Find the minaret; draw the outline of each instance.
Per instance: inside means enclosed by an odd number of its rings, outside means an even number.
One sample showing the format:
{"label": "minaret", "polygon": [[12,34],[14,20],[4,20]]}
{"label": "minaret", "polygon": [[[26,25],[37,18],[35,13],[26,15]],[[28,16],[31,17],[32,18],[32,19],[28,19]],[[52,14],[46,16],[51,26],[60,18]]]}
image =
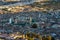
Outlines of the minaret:
{"label": "minaret", "polygon": [[32,24],[32,17],[30,17],[30,24]]}
{"label": "minaret", "polygon": [[15,23],[16,25],[18,21],[16,20],[18,19],[15,19]]}
{"label": "minaret", "polygon": [[41,14],[39,14],[39,19],[41,16]]}
{"label": "minaret", "polygon": [[12,18],[9,19],[9,24],[13,23],[12,22]]}

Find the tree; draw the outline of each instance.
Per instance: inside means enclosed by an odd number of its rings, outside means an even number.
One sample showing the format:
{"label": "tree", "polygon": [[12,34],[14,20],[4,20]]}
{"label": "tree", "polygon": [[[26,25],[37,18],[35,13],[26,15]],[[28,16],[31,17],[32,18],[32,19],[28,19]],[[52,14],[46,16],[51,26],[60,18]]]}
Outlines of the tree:
{"label": "tree", "polygon": [[55,38],[53,36],[51,40],[55,40]]}
{"label": "tree", "polygon": [[37,24],[33,24],[31,28],[37,28]]}

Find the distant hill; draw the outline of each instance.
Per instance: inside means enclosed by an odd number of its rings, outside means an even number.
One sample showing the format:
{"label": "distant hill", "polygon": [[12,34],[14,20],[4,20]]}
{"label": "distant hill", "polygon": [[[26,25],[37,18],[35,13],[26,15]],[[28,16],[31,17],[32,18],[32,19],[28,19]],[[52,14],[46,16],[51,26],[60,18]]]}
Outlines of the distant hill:
{"label": "distant hill", "polygon": [[18,3],[18,1],[14,2],[4,2],[0,1],[0,5],[6,5]]}
{"label": "distant hill", "polygon": [[0,0],[0,5],[23,5],[30,4],[34,2],[33,0],[26,0],[14,1],[4,1]]}
{"label": "distant hill", "polygon": [[60,2],[60,0],[26,0],[14,1],[8,1],[10,2],[5,1],[5,2],[1,0],[0,1],[0,5],[4,5],[11,6],[15,6],[20,5],[21,6],[25,5],[32,4],[35,2],[40,2],[43,1],[41,2],[46,1],[53,1]]}

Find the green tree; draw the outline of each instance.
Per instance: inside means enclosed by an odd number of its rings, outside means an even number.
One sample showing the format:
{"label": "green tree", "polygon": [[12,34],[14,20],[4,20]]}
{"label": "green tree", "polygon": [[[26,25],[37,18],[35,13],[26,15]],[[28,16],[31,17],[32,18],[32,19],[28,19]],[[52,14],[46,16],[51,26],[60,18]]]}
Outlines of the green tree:
{"label": "green tree", "polygon": [[37,24],[33,24],[32,27],[33,28],[37,28]]}

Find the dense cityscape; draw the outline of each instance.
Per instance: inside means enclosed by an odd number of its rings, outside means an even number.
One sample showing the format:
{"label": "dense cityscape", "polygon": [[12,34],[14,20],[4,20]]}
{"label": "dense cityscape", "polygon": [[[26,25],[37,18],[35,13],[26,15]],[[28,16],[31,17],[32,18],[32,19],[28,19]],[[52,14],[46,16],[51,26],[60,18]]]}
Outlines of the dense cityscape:
{"label": "dense cityscape", "polygon": [[60,0],[0,0],[0,40],[60,40]]}

